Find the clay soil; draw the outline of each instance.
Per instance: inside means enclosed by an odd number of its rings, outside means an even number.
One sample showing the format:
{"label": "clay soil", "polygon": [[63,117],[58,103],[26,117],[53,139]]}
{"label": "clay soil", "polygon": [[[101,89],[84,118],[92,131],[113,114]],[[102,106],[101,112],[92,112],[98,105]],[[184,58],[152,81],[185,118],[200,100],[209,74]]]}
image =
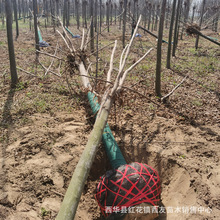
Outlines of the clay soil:
{"label": "clay soil", "polygon": [[[165,66],[167,45],[163,43],[162,80],[162,95],[169,93],[184,77],[188,76],[184,83],[173,93],[165,103],[160,102],[154,92],[156,49],[129,75],[125,85],[133,90],[123,89],[122,93],[115,100],[109,119],[109,124],[126,160],[130,163],[135,161],[149,164],[158,171],[161,179],[162,192],[161,197],[162,203],[166,209],[166,213],[161,213],[158,219],[177,220],[192,220],[219,219],[220,213],[220,168],[219,164],[220,130],[220,119],[219,115],[220,105],[220,64],[219,59],[220,51],[218,46],[200,38],[200,47],[196,52],[194,48],[195,38],[184,35],[184,40],[179,42],[176,58],[172,58],[172,70],[167,70]],[[15,47],[17,66],[30,73],[18,70],[19,80],[18,86],[14,90],[10,90],[10,75],[6,36],[6,32],[3,28],[0,32],[0,108],[1,114],[0,159],[0,220],[26,220],[55,219],[69,182],[79,159],[86,144],[94,122],[94,117],[90,111],[85,92],[81,85],[75,69],[70,77],[69,70],[65,71],[65,64],[55,60],[50,70],[57,72],[58,68],[63,77],[58,77],[51,72],[45,73],[45,69],[35,63],[34,34],[29,30],[28,25],[20,29],[20,37],[14,42]],[[111,167],[101,144],[82,194],[75,219],[90,220],[102,219],[102,215],[94,197],[99,178]],[[135,41],[127,66],[132,65],[148,48],[157,46],[155,39],[141,33],[143,36]],[[59,36],[54,34],[52,28],[42,29],[43,37],[51,46],[42,50],[53,54],[58,40],[60,50],[56,55],[66,59],[65,46]],[[103,47],[115,39],[119,41],[115,67],[117,68],[118,56],[121,49],[120,32],[117,27],[112,27],[110,34],[105,31],[101,37]],[[106,64],[110,59],[111,47],[100,52],[99,77],[105,79],[108,68]],[[40,62],[48,67],[53,58],[40,54]],[[99,81],[96,89],[101,95],[103,92],[103,84]],[[208,35],[220,39],[216,33],[209,31]],[[80,40],[74,39],[74,45],[79,45]],[[196,207],[196,213],[192,213],[191,207]],[[77,35],[82,33],[71,27]],[[93,64],[91,72],[95,72],[96,68]],[[94,61],[94,57],[89,58]]]}

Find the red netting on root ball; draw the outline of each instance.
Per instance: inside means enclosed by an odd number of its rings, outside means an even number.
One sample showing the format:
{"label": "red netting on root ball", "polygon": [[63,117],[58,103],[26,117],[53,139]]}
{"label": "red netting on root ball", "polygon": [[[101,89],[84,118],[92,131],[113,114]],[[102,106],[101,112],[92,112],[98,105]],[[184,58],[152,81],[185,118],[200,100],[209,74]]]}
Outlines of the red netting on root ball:
{"label": "red netting on root ball", "polygon": [[135,162],[135,163],[128,164],[121,166],[116,170],[112,171],[108,171],[105,176],[101,177],[101,181],[98,185],[97,189],[96,198],[104,216],[110,215],[106,212],[106,208],[112,208],[112,211],[116,206],[118,211],[120,211],[126,207],[134,206],[142,203],[146,203],[150,204],[154,206],[158,204],[160,197],[161,189],[159,176],[156,170],[146,164],[139,163]]}

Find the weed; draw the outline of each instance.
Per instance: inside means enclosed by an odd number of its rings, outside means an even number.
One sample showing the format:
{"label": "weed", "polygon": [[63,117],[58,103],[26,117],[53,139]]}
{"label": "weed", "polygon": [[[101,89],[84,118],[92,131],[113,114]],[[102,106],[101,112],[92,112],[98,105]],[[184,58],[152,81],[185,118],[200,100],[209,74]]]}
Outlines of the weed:
{"label": "weed", "polygon": [[27,97],[31,98],[32,94],[31,92],[27,92],[26,95]]}
{"label": "weed", "polygon": [[59,94],[62,95],[68,95],[69,93],[68,89],[63,85],[59,85],[57,88]]}
{"label": "weed", "polygon": [[22,90],[27,87],[27,82],[21,82],[23,81],[19,82],[16,86],[16,91],[18,91]]}
{"label": "weed", "polygon": [[198,106],[202,106],[204,104],[202,102],[196,99],[197,100],[193,100],[192,103],[193,105]]}
{"label": "weed", "polygon": [[180,155],[179,158],[184,159],[186,159],[186,156],[184,155]]}
{"label": "weed", "polygon": [[42,207],[41,210],[41,216],[43,217],[48,215],[49,213],[46,209]]}
{"label": "weed", "polygon": [[48,107],[48,105],[46,101],[44,100],[36,100],[34,104],[34,105],[37,110],[37,112],[43,113],[47,111]]}
{"label": "weed", "polygon": [[150,110],[154,110],[155,108],[153,104],[150,104],[149,107]]}

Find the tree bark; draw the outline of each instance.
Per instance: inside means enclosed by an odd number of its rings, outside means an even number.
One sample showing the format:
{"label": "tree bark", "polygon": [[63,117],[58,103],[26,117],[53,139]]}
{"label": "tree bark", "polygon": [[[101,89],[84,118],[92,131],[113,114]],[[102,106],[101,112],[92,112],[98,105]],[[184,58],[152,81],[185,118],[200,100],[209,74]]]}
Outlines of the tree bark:
{"label": "tree bark", "polygon": [[156,95],[159,97],[161,97],[161,57],[162,49],[161,51],[162,43],[163,31],[165,15],[166,7],[166,0],[163,0],[162,2],[160,18],[159,29],[158,39],[157,46],[157,57],[156,72],[156,76],[155,87]]}
{"label": "tree bark", "polygon": [[102,22],[102,0],[99,1],[100,7],[100,26],[99,29],[101,30],[99,30],[101,34]]}
{"label": "tree bark", "polygon": [[172,40],[173,28],[175,15],[176,7],[176,1],[178,0],[174,0],[173,2],[173,6],[172,11],[171,20],[169,32],[169,39],[168,44],[167,59],[167,66],[166,66],[169,70],[171,66],[170,67],[171,52]]}
{"label": "tree bark", "polygon": [[79,1],[77,0],[75,0],[75,6],[76,14],[77,24],[77,28],[78,30],[80,26],[79,15]]}
{"label": "tree bark", "polygon": [[177,8],[177,12],[176,16],[175,25],[174,36],[173,47],[172,56],[175,56],[176,46],[177,46],[178,34],[178,26],[180,13],[180,9],[182,0],[178,0]]}
{"label": "tree bark", "polygon": [[33,7],[34,21],[35,37],[35,46],[36,50],[37,50],[36,53],[36,60],[38,60],[38,54],[39,56],[38,52],[37,52],[39,49],[40,51],[39,42],[38,30],[37,21],[37,0],[33,0]]}
{"label": "tree bark", "polygon": [[127,8],[127,0],[124,0],[124,7],[123,22],[123,39],[122,37],[123,48],[125,48],[125,38],[126,26],[126,22]]}
{"label": "tree bark", "polygon": [[9,57],[10,63],[11,81],[11,87],[15,87],[18,81],[17,71],[16,69],[16,65],[14,49],[13,37],[12,26],[12,18],[11,1],[7,0],[6,2],[5,0],[5,8],[6,16],[7,34],[8,45]]}
{"label": "tree bark", "polygon": [[92,54],[94,51],[94,20],[93,16],[94,18],[93,13],[93,4],[94,2],[95,1],[91,0],[90,11],[91,19],[90,34],[90,47]]}
{"label": "tree bark", "polygon": [[97,32],[97,19],[98,15],[97,17],[98,10],[97,12],[98,6],[98,0],[95,0],[95,11],[94,22],[95,32]]}
{"label": "tree bark", "polygon": [[151,18],[152,9],[152,5],[153,4],[149,3],[149,9],[148,7],[149,11],[148,9],[149,13],[148,16],[149,14],[148,21],[148,30],[150,30]]}
{"label": "tree bark", "polygon": [[70,23],[70,0],[67,0],[67,8],[66,21],[66,26],[69,27]]}
{"label": "tree bark", "polygon": [[191,23],[193,23],[194,19],[194,17],[196,6],[193,6],[193,11]]}
{"label": "tree bark", "polygon": [[21,4],[20,0],[18,0],[18,8],[19,14],[19,18],[21,18]]}
{"label": "tree bark", "polygon": [[16,41],[19,35],[19,28],[18,24],[17,11],[17,0],[13,0],[14,13],[14,17],[16,24],[16,35],[15,39]]}
{"label": "tree bark", "polygon": [[67,18],[66,20],[67,16],[67,0],[64,0],[63,9],[63,25],[65,28],[66,24],[66,22]]}
{"label": "tree bark", "polygon": [[[201,15],[200,22],[199,26],[201,27],[203,21],[204,7],[205,9],[206,0],[203,0],[202,6],[202,10]],[[199,37],[199,35],[197,35],[196,39],[195,48],[198,49]]]}
{"label": "tree bark", "polygon": [[109,1],[107,1],[106,4],[106,21],[108,32],[110,31],[109,26]]}

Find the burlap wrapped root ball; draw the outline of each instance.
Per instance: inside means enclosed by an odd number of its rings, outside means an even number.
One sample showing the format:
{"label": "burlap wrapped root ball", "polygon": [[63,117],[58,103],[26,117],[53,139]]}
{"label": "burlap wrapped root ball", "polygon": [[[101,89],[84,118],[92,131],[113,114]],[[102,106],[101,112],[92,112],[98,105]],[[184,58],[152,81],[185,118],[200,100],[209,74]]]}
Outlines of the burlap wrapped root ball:
{"label": "burlap wrapped root ball", "polygon": [[[152,213],[152,207],[157,206],[160,200],[161,187],[160,186],[160,179],[157,171],[148,165],[140,163],[134,162],[134,163],[122,165],[118,169],[109,171],[101,178],[101,182],[99,183],[97,188],[96,199],[101,209],[102,214],[109,219],[122,219],[123,216],[125,219],[129,219],[136,218],[141,219],[144,215],[144,219],[151,220],[158,216],[156,212]],[[139,211],[134,210],[138,207]],[[142,212],[140,210],[142,206]]]}

